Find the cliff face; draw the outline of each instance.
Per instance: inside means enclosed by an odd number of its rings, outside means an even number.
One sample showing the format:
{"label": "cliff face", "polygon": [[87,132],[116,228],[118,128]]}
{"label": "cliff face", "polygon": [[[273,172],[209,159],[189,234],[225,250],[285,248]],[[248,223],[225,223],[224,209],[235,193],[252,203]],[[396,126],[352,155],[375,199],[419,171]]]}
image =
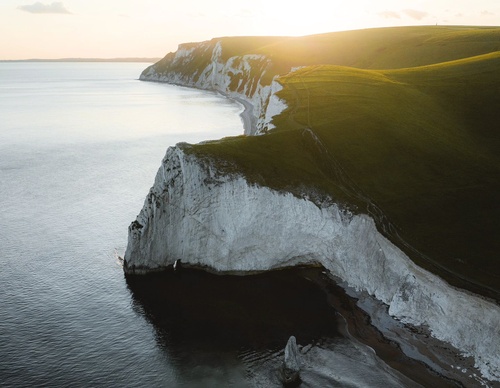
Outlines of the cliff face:
{"label": "cliff face", "polygon": [[154,184],[136,221],[131,224],[124,265],[127,273],[139,273],[162,269],[179,260],[185,263],[221,272],[242,272],[263,271],[302,264],[319,264],[357,289],[366,291],[389,306],[389,313],[396,318],[411,324],[427,326],[436,338],[449,342],[464,353],[475,357],[477,366],[487,378],[500,380],[499,354],[491,350],[500,348],[500,338],[497,325],[500,319],[500,308],[494,304],[451,287],[437,277],[418,267],[400,250],[379,233],[372,219],[365,215],[354,215],[335,204],[318,205],[308,199],[250,184],[240,175],[220,175],[214,161],[201,159],[190,153],[188,144],[169,148],[156,176]]}
{"label": "cliff face", "polygon": [[220,41],[213,40],[196,44],[180,45],[178,51],[170,54],[161,61],[149,67],[141,74],[140,79],[147,81],[165,82],[219,92],[230,97],[242,100],[252,105],[254,120],[252,127],[246,130],[246,134],[258,134],[272,128],[270,121],[273,116],[279,113],[287,107],[275,94],[282,87],[274,80],[271,70],[272,63],[270,59],[263,55],[250,54],[233,56],[224,61],[222,45]]}

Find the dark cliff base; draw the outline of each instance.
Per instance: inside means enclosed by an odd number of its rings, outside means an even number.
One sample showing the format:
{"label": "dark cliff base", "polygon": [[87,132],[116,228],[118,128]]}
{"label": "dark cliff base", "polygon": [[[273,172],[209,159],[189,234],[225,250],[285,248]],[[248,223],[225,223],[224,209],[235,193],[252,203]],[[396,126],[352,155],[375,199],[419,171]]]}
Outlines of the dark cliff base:
{"label": "dark cliff base", "polygon": [[[197,270],[183,268],[177,271],[169,270],[165,272],[139,276],[127,274],[126,279],[133,296],[135,309],[144,316],[156,329],[159,344],[169,355],[182,360],[181,364],[196,367],[205,362],[214,362],[213,358],[228,353],[239,359],[243,349],[255,353],[264,359],[265,355],[282,351],[289,337],[294,334],[299,345],[305,347],[309,345],[317,346],[339,337],[354,338],[371,347],[389,365],[410,379],[424,386],[455,387],[461,384],[448,379],[429,369],[425,364],[408,358],[395,343],[389,341],[371,324],[368,315],[356,306],[356,300],[348,296],[343,289],[332,282],[320,268],[297,268],[247,276],[216,275]],[[213,356],[201,361],[199,355],[209,348]]]}

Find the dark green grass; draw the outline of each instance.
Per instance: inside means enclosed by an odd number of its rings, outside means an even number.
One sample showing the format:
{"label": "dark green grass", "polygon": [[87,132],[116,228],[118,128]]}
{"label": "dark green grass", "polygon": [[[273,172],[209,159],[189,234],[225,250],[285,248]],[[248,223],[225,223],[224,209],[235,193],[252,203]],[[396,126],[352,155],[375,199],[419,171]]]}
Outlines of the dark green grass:
{"label": "dark green grass", "polygon": [[[241,172],[252,182],[301,195],[306,193],[318,199],[330,196],[357,212],[372,214],[382,232],[405,251],[419,264],[439,274],[453,284],[500,299],[500,263],[498,257],[500,250],[500,207],[497,202],[500,185],[500,165],[498,153],[500,122],[500,54],[494,53],[472,58],[416,68],[378,71],[327,65],[310,66],[280,78],[284,88],[280,95],[290,107],[273,121],[277,128],[267,136],[230,138],[191,147],[186,150],[216,161],[224,172]],[[462,35],[461,40],[476,39]]]}
{"label": "dark green grass", "polygon": [[[418,263],[452,280],[450,272],[498,290],[499,280],[498,260],[500,227],[500,209],[497,203],[497,194],[500,187],[500,164],[498,158],[500,90],[499,55],[478,59],[476,71],[472,71],[469,61],[419,70],[381,73],[388,77],[386,82],[368,72],[356,72],[351,69],[324,67],[303,70],[284,79],[285,90],[281,95],[288,101],[295,101],[294,106],[276,122],[282,130],[290,127],[278,121],[292,119],[303,127],[311,127],[331,156],[353,183],[348,202],[357,204],[360,209],[370,210],[369,206],[363,207],[364,197],[374,202],[382,214],[374,212],[380,228],[386,231],[386,235],[405,249]],[[439,79],[434,82],[423,81],[429,77]],[[409,243],[418,253],[404,244]],[[387,221],[396,228],[387,227]]]}

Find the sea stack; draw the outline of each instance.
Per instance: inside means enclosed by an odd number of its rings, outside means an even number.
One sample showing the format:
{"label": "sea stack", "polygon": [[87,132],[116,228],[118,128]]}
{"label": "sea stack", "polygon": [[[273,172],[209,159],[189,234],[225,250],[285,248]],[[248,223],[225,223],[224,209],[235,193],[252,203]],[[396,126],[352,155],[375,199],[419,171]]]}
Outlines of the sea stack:
{"label": "sea stack", "polygon": [[291,336],[289,339],[285,348],[285,354],[282,375],[283,379],[283,383],[286,385],[294,384],[300,381],[300,359],[295,336]]}

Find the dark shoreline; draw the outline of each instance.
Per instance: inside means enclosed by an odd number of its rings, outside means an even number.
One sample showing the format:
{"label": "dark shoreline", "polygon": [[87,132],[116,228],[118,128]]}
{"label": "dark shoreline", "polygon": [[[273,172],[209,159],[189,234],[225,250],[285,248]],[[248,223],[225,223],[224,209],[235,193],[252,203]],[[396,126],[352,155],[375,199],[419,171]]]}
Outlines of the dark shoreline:
{"label": "dark shoreline", "polygon": [[424,386],[455,387],[464,386],[458,381],[447,377],[437,372],[421,361],[416,360],[407,356],[402,350],[400,345],[393,341],[385,337],[383,333],[373,325],[369,314],[358,307],[356,299],[348,295],[344,289],[333,281],[323,270],[320,274],[313,274],[312,280],[328,295],[328,303],[340,313],[344,317],[349,333],[352,337],[373,349],[376,353],[385,363],[413,381]]}
{"label": "dark shoreline", "polygon": [[[460,381],[460,374],[455,378],[447,377],[433,370],[423,362],[408,357],[397,343],[386,338],[372,323],[368,314],[357,306],[357,300],[347,294],[345,290],[331,279],[322,268],[295,268],[267,272],[262,274],[245,276],[212,274],[194,268],[183,268],[175,274],[172,269],[147,275],[126,275],[127,283],[135,301],[158,332],[171,338],[172,326],[182,338],[186,330],[201,336],[199,340],[203,341],[203,335],[212,335],[206,329],[207,325],[213,328],[222,325],[226,327],[225,336],[234,329],[237,334],[232,340],[239,341],[244,337],[255,345],[269,339],[258,337],[262,331],[273,337],[273,347],[284,343],[289,333],[281,333],[273,326],[287,323],[292,335],[299,331],[298,339],[302,339],[301,344],[314,343],[314,338],[342,335],[368,346],[391,368],[415,383],[425,386],[457,387],[470,385],[474,380]],[[302,279],[314,286],[308,299],[303,300],[300,308],[289,305],[289,296],[286,292],[279,296],[280,289],[267,288],[267,293],[273,293],[275,306],[281,304],[288,305],[280,312],[275,310],[266,318],[266,293],[257,293],[259,303],[242,294],[241,304],[237,296],[228,301],[224,295],[224,287],[231,294],[238,293],[240,287],[258,289],[254,284],[267,284],[265,280],[275,282],[277,286],[286,288]],[[210,287],[219,288],[208,303],[226,305],[222,314],[215,308],[208,309],[198,301],[196,293],[186,299],[183,293],[190,292],[190,287],[197,287],[199,282],[205,286],[205,293],[210,294]],[[186,327],[179,328],[177,323],[172,324],[169,311],[172,301],[170,295],[175,292],[173,282],[183,290],[178,290],[179,300],[175,302],[178,315],[187,314]],[[325,314],[324,306],[316,303],[318,299],[326,298],[327,303],[345,322],[335,324],[330,316]],[[256,324],[261,326],[259,330],[248,326],[257,325],[241,319],[247,310],[251,310],[263,320]],[[240,304],[243,309],[236,313],[226,306]],[[306,317],[306,321],[289,313],[298,310]],[[182,277],[183,287],[176,279],[178,275]],[[300,298],[299,293],[291,298]],[[195,322],[199,318],[203,322]],[[165,302],[164,296],[170,301]],[[264,307],[259,307],[260,301]],[[318,291],[324,296],[319,296]]]}

